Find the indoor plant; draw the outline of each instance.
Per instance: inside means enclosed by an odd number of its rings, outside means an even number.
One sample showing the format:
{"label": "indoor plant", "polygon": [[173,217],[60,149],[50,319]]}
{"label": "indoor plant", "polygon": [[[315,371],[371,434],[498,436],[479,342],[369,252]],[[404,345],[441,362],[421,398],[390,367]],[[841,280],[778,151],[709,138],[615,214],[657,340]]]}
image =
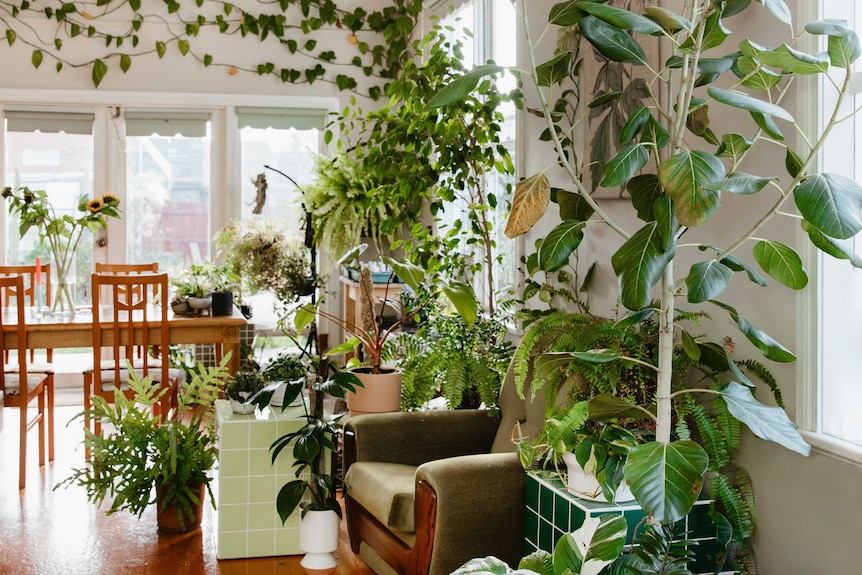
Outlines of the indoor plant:
{"label": "indoor plant", "polygon": [[308,374],[306,365],[298,355],[281,351],[278,355],[272,358],[265,364],[261,370],[261,375],[267,383],[279,383],[281,384],[274,392],[269,402],[270,405],[278,407],[283,406],[284,395],[290,382],[306,382]]}
{"label": "indoor plant", "polygon": [[[112,404],[97,396],[92,397],[93,409],[78,414],[75,418],[101,418],[114,428],[113,432],[97,435],[86,428],[85,444],[92,456],[86,467],[74,469],[71,475],[55,487],[76,485],[84,489],[90,502],[100,506],[106,499],[112,500],[106,514],[127,510],[140,517],[151,504],[156,504],[159,517],[159,528],[165,530],[188,530],[199,526],[204,496],[208,491],[211,504],[215,505],[210,483],[210,473],[217,461],[217,440],[213,414],[213,405],[222,380],[227,376],[227,356],[220,365],[208,368],[198,363],[191,379],[179,389],[177,407],[165,416],[154,415],[153,409],[168,390],[152,383],[151,377],[140,379],[134,369],[129,368],[129,386],[136,394],[131,400],[118,388]],[[165,524],[164,514],[175,508],[178,525]]]}
{"label": "indoor plant", "polygon": [[237,414],[249,414],[254,412],[256,405],[248,400],[266,385],[266,380],[259,371],[251,369],[242,369],[230,377],[225,383],[224,388],[225,395],[228,397],[232,411]]}
{"label": "indoor plant", "polygon": [[9,213],[18,216],[19,233],[22,238],[31,227],[38,231],[40,243],[47,242],[52,255],[52,270],[56,277],[56,286],[51,312],[61,314],[75,314],[74,292],[75,268],[78,246],[85,230],[95,232],[106,227],[108,217],[120,217],[118,198],[111,193],[91,199],[83,195],[78,202],[77,210],[83,214],[76,218],[68,214],[57,213],[44,190],[31,190],[27,187],[16,188],[4,187],[2,194],[3,198],[9,201]]}
{"label": "indoor plant", "polygon": [[[325,394],[344,399],[346,393],[363,385],[352,373],[344,371],[334,371],[327,357],[314,356],[312,360],[315,377],[310,389],[311,395],[308,402],[301,401],[306,421],[298,430],[287,433],[277,438],[270,447],[273,466],[282,450],[292,446],[296,479],[287,483],[281,487],[276,501],[277,511],[283,523],[297,508],[302,507],[300,531],[301,548],[307,553],[302,562],[303,566],[314,569],[323,569],[335,567],[335,560],[331,554],[337,547],[339,523],[342,514],[340,505],[336,498],[336,488],[331,475],[324,470],[326,450],[336,449],[332,437],[341,431],[337,420],[342,416],[329,417],[324,411],[323,400]],[[298,398],[306,386],[306,379],[288,380],[281,409],[283,410]],[[253,401],[259,401],[272,392],[273,386],[267,386]],[[309,534],[310,530],[321,524],[327,532]],[[313,545],[326,541],[330,546],[317,547]],[[307,492],[312,498],[308,501],[301,503]]]}
{"label": "indoor plant", "polygon": [[[612,157],[604,158],[600,185],[608,189],[624,186],[631,198],[632,213],[642,220],[638,230],[629,230],[585,184],[583,167],[560,139],[574,130],[548,95],[563,83],[563,101],[574,93],[565,90],[579,70],[566,41],[552,60],[538,65],[529,25],[525,25],[531,57],[529,76],[537,88],[538,112],[547,127],[545,136],[557,151],[553,164],[559,164],[570,178],[573,191],[557,190],[557,202],[567,201],[567,218],[544,238],[538,258],[543,267],[551,269],[575,250],[594,221],[620,235],[622,246],[609,259],[619,280],[621,304],[632,313],[621,321],[635,323],[652,314],[659,318],[659,350],[655,410],[656,440],[631,449],[623,472],[641,506],[659,522],[672,522],[686,515],[698,495],[709,459],[702,448],[690,440],[671,442],[674,334],[679,332],[686,353],[696,356],[704,351],[699,337],[674,325],[676,297],[684,297],[691,305],[709,302],[728,313],[749,341],[771,360],[794,361],[795,355],[747,320],[733,307],[717,300],[738,271],[760,286],[766,283],[762,276],[734,253],[753,241],[753,258],[770,277],[795,290],[808,283],[801,259],[791,246],[760,236],[767,221],[788,215],[781,209],[793,197],[802,226],[815,246],[834,257],[855,261],[841,241],[862,231],[858,210],[862,200],[862,186],[841,176],[812,172],[819,150],[834,125],[842,119],[841,105],[847,96],[853,63],[862,52],[856,34],[837,21],[807,23],[806,32],[826,37],[828,53],[810,55],[787,46],[764,48],[747,39],[727,55],[706,58],[707,51],[720,47],[730,35],[722,21],[748,9],[749,0],[720,3],[698,1],[686,4],[684,14],[648,5],[642,15],[598,2],[563,2],[552,7],[548,23],[566,33],[582,35],[604,58],[641,67],[649,62],[639,41],[659,35],[672,54],[654,77],[668,98],[660,100],[656,88],[648,91],[648,102],[622,118],[619,139],[625,146]],[[790,83],[800,75],[826,73],[831,65],[843,71],[844,77],[833,84],[838,94],[834,111],[822,130],[802,138],[807,147],[801,154],[781,142],[783,135],[776,120],[793,122],[793,117],[780,105]],[[750,381],[727,360],[735,378],[721,387],[697,391],[711,395],[756,434],[807,456],[810,449],[782,409],[764,405],[753,398]],[[778,190],[751,228],[735,237],[717,230],[720,239],[698,241],[696,235],[718,211],[721,191],[748,197],[764,190]],[[519,183],[507,228],[509,237],[525,233],[544,213],[551,193],[549,176],[544,171]],[[761,177],[739,171],[740,163],[765,134],[770,144],[784,146],[789,180],[782,184],[774,172]],[[498,66],[482,66],[464,75],[436,95],[433,105],[444,105],[469,93],[481,77],[501,71]],[[694,247],[711,255],[693,265],[683,283],[674,278],[674,260],[684,247]],[[736,131],[717,135],[709,124],[710,106],[739,114],[738,122],[721,122]],[[783,1],[761,2],[781,23],[790,24],[790,13]],[[620,354],[583,351],[578,356],[584,361],[609,362],[623,358]],[[611,105],[622,95],[617,91],[602,94],[590,103],[591,107]],[[633,405],[620,400],[606,402],[606,412],[630,413]],[[718,146],[714,153],[689,147],[703,139],[706,145]],[[713,84],[724,76],[733,89],[720,88]],[[661,299],[652,306],[652,289],[657,286]],[[683,471],[677,475],[667,473],[671,467]]]}

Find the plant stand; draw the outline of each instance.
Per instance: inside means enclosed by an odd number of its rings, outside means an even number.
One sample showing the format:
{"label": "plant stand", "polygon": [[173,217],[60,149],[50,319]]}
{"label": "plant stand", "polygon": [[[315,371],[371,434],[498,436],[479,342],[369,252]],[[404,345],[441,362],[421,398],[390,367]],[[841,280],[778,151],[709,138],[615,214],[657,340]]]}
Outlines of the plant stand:
{"label": "plant stand", "polygon": [[[612,504],[581,499],[566,491],[562,481],[546,472],[527,474],[527,500],[525,520],[525,555],[540,549],[552,553],[556,543],[562,535],[578,529],[586,518],[611,513],[625,515],[629,528],[626,544],[630,544],[634,528],[638,528],[640,533],[643,527],[639,525],[645,514],[636,501],[620,504]],[[706,499],[698,500],[685,520],[688,538],[699,542],[693,549],[696,560],[687,566],[694,574],[713,575],[712,561],[706,555],[707,543],[716,540],[715,526],[709,516],[710,501]],[[722,575],[731,575],[739,572],[725,566]]]}

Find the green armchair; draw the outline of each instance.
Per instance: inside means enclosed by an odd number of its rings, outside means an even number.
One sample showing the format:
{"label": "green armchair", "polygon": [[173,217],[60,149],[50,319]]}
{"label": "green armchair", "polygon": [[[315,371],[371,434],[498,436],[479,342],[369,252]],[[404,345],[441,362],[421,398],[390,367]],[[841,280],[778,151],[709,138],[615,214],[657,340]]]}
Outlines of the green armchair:
{"label": "green armchair", "polygon": [[517,457],[512,439],[517,424],[523,437],[535,437],[541,429],[545,418],[544,398],[538,397],[531,402],[520,399],[514,389],[513,374],[509,369],[500,397],[501,419],[494,419],[482,410],[429,411],[364,415],[352,418],[346,423],[344,438],[345,504],[350,545],[377,574],[418,575],[447,575],[471,558],[494,555],[515,566],[523,554],[526,474]]}

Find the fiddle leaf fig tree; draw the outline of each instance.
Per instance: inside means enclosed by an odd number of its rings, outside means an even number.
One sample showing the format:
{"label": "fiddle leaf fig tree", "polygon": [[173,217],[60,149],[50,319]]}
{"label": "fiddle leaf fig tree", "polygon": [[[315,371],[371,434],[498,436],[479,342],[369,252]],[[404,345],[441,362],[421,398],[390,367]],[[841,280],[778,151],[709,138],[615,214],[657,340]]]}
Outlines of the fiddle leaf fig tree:
{"label": "fiddle leaf fig tree", "polygon": [[[789,30],[787,42],[776,46],[760,45],[750,38],[731,45],[732,17],[750,10],[751,0],[692,0],[680,12],[648,5],[639,13],[599,1],[565,1],[551,7],[547,27],[563,34],[578,34],[603,58],[646,73],[648,98],[619,120],[619,150],[602,160],[600,188],[626,188],[639,228],[628,229],[605,209],[605,200],[592,193],[582,174],[589,173],[570,151],[570,135],[580,128],[581,117],[558,113],[560,102],[580,80],[571,43],[559,42],[553,59],[538,63],[525,0],[517,3],[526,30],[531,66],[519,72],[526,83],[531,78],[539,104],[536,112],[547,125],[546,137],[557,153],[548,170],[560,166],[571,179],[571,189],[555,191],[558,203],[577,204],[539,246],[540,264],[557,265],[556,252],[568,256],[594,227],[610,228],[620,236],[622,244],[609,261],[619,282],[619,301],[630,313],[620,321],[631,324],[657,314],[660,336],[656,394],[647,410],[655,414],[656,441],[633,448],[624,467],[625,478],[645,511],[664,524],[685,516],[699,493],[708,459],[703,449],[690,440],[672,441],[672,404],[677,393],[692,392],[710,394],[756,435],[807,456],[810,449],[783,410],[759,403],[751,392],[755,385],[725,356],[734,379],[721,387],[670,392],[675,333],[688,354],[706,353],[703,342],[673,321],[678,298],[727,312],[744,336],[768,358],[780,362],[796,361],[793,353],[742,315],[741,311],[719,300],[733,279],[745,277],[758,286],[766,286],[766,277],[797,291],[809,280],[796,249],[767,236],[766,224],[775,219],[796,219],[817,249],[860,268],[860,259],[841,243],[862,230],[862,186],[840,175],[814,172],[817,156],[834,126],[850,115],[843,107],[849,91],[852,65],[862,52],[857,35],[840,21],[809,22],[801,35]],[[800,76],[829,74],[826,84],[836,90],[834,107],[818,133],[805,133],[782,103]],[[552,193],[546,172],[522,180],[512,204],[510,236],[526,232],[543,216]],[[762,209],[748,229],[736,235],[719,230],[710,243],[697,240],[700,229],[707,230],[721,207],[722,193],[744,197],[758,195]],[[432,99],[432,105],[442,105],[465,96],[481,77],[499,70],[480,66],[451,83]],[[761,175],[743,172],[744,161],[753,148],[784,147],[785,166],[760,163]],[[757,0],[768,10],[759,14],[790,27],[790,11],[783,0]],[[684,249],[698,256],[684,278],[675,278],[674,261]],[[662,67],[652,64],[643,45],[657,42],[669,49]],[[828,47],[824,53],[805,53],[799,45],[800,37],[815,35]],[[623,91],[599,93],[587,109],[612,105]],[[604,398],[603,411],[625,413],[632,405]],[[582,354],[583,361],[607,361],[602,354]],[[748,251],[761,270],[740,259]],[[720,109],[723,121],[710,124],[711,116]],[[799,134],[798,144],[784,138],[786,132]]]}

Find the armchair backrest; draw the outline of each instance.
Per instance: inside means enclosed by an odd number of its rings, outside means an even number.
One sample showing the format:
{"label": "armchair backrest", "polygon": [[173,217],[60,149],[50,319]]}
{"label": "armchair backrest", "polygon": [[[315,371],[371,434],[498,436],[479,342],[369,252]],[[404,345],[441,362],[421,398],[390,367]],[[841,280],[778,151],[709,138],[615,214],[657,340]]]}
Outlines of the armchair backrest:
{"label": "armchair backrest", "polygon": [[528,372],[524,387],[524,400],[519,396],[515,387],[513,363],[510,363],[506,373],[499,400],[501,419],[492,447],[492,452],[498,453],[507,452],[514,452],[516,448],[513,438],[517,436],[516,424],[519,424],[521,437],[527,440],[533,440],[538,436],[544,425],[546,417],[544,390],[540,390],[535,398],[531,398],[530,382],[532,381],[532,366]]}

